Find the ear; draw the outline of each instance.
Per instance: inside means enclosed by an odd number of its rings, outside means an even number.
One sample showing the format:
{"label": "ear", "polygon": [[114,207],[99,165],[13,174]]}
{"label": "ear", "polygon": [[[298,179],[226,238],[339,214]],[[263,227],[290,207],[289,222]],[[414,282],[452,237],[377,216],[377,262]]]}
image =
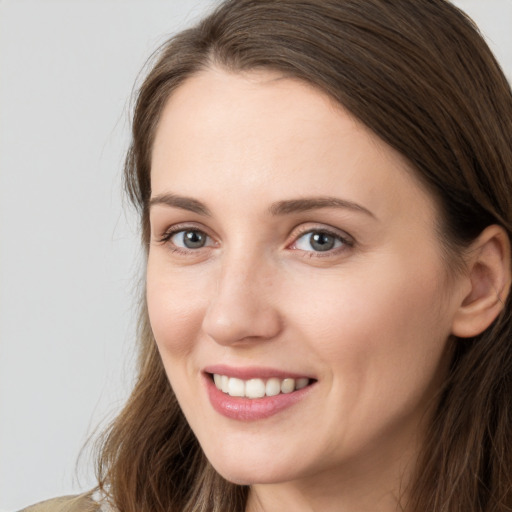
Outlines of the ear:
{"label": "ear", "polygon": [[452,323],[452,334],[461,338],[473,337],[483,332],[496,318],[504,307],[511,285],[511,252],[510,241],[506,232],[501,226],[493,225],[486,228],[479,236],[471,246],[467,258],[467,276],[469,292],[465,294],[462,302],[457,310]]}

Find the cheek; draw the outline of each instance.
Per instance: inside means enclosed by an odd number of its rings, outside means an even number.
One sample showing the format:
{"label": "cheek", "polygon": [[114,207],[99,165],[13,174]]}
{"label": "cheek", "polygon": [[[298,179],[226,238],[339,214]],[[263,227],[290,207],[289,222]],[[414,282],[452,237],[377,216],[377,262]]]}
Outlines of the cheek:
{"label": "cheek", "polygon": [[[374,349],[386,345],[413,343],[422,339],[435,337],[441,327],[444,332],[448,324],[443,321],[443,313],[446,309],[443,298],[443,287],[437,266],[431,268],[425,267],[419,270],[408,261],[396,261],[390,257],[387,262],[383,257],[377,264],[370,266],[361,265],[361,272],[356,266],[326,274],[315,282],[297,280],[290,290],[288,304],[293,306],[293,316],[300,319],[304,327],[315,332],[311,337],[325,341],[325,348],[334,353],[347,344],[355,347],[360,346],[361,339],[365,340],[364,346]],[[447,311],[446,320],[450,316]]]}
{"label": "cheek", "polygon": [[195,360],[203,319],[208,303],[207,298],[208,280],[199,272],[193,272],[170,270],[163,257],[161,261],[151,256],[148,260],[146,290],[148,311],[151,326],[155,339],[167,376],[184,414],[192,428],[202,425],[209,425],[210,420],[207,416],[206,404],[198,405],[200,380],[197,379],[197,366]]}
{"label": "cheek", "polygon": [[295,302],[294,317],[300,319],[305,339],[309,340],[309,346],[323,362],[327,362],[333,384],[332,389],[345,403],[354,401],[353,407],[362,413],[365,421],[378,416],[379,409],[385,415],[390,413],[383,408],[407,408],[425,393],[438,372],[450,330],[450,312],[437,263],[418,267],[410,261],[383,258],[375,266],[365,266],[364,272],[358,272],[355,267],[336,277],[328,275],[305,295],[295,288],[295,293],[304,296],[305,300]]}
{"label": "cheek", "polygon": [[148,261],[146,292],[149,317],[154,336],[165,363],[168,357],[182,358],[190,354],[194,347],[194,341],[197,337],[202,323],[203,313],[207,305],[204,290],[200,288],[201,279],[191,279],[190,273],[170,272],[161,264],[150,257]]}

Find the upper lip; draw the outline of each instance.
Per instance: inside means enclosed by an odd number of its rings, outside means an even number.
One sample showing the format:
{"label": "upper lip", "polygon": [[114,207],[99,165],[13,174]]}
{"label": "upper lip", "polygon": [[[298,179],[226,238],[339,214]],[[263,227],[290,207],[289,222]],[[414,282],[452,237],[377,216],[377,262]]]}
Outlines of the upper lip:
{"label": "upper lip", "polygon": [[255,378],[267,379],[272,378],[284,379],[287,378],[306,378],[313,379],[310,375],[284,370],[267,367],[247,366],[249,367],[235,367],[222,364],[206,366],[203,371],[209,374],[215,374],[238,378],[243,380],[247,380]]}

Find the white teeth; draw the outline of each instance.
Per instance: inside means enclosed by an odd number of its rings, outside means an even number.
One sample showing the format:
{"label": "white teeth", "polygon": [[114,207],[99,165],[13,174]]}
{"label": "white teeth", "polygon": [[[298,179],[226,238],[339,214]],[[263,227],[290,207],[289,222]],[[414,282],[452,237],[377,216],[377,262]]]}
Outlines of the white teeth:
{"label": "white teeth", "polygon": [[244,397],[245,395],[245,384],[243,380],[235,378],[231,378],[229,379],[228,388],[228,392],[230,396],[240,397]]}
{"label": "white teeth", "polygon": [[281,393],[287,394],[305,387],[311,382],[308,378],[301,378],[297,379],[289,378],[281,379],[275,378],[271,378],[267,380],[256,378],[245,381],[241,379],[230,377],[224,375],[214,374],[213,378],[216,388],[233,397],[260,398],[267,396],[275,396]]}
{"label": "white teeth", "polygon": [[282,380],[281,387],[281,392],[284,393],[289,393],[295,390],[295,379],[289,378]]}
{"label": "white teeth", "polygon": [[260,379],[251,379],[246,382],[245,387],[245,396],[249,398],[260,398],[265,396],[266,388],[265,383]]}
{"label": "white teeth", "polygon": [[225,393],[228,393],[228,389],[229,379],[227,376],[223,375],[221,377],[221,385],[220,389]]}
{"label": "white teeth", "polygon": [[295,389],[299,390],[305,387],[309,384],[309,379],[305,378],[300,378],[296,380],[295,385]]}
{"label": "white teeth", "polygon": [[272,378],[267,381],[265,394],[268,396],[273,396],[278,395],[281,391],[281,381],[276,378]]}

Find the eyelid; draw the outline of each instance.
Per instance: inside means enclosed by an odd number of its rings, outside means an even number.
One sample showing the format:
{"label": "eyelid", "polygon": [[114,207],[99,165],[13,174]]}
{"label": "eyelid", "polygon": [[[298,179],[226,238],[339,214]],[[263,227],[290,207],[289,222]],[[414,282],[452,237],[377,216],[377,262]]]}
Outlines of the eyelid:
{"label": "eyelid", "polygon": [[[184,222],[182,223],[174,224],[166,228],[162,234],[155,235],[155,242],[163,244],[172,244],[176,250],[196,252],[200,249],[208,248],[215,245],[215,238],[214,238],[204,226],[191,222]],[[214,242],[213,244],[209,244],[197,249],[189,249],[176,246],[171,242],[171,238],[177,234],[184,231],[197,231],[202,233],[209,239]]]}
{"label": "eyelid", "polygon": [[[304,223],[293,229],[289,237],[292,241],[286,244],[286,248],[304,252],[319,257],[332,255],[352,247],[356,244],[355,239],[345,231],[324,224]],[[215,238],[203,224],[192,222],[183,222],[168,226],[160,235],[154,235],[154,238],[157,243],[173,245],[173,250],[184,252],[197,252],[201,249],[207,249],[218,245]],[[342,247],[333,248],[324,252],[311,250],[309,251],[293,247],[301,237],[309,233],[324,233],[334,237],[342,242]],[[204,246],[196,249],[189,249],[176,246],[170,242],[171,238],[178,233],[186,230],[191,231],[198,231],[205,234],[213,243]]]}
{"label": "eyelid", "polygon": [[[306,224],[294,229],[291,235],[292,241],[291,243],[287,245],[287,248],[293,249],[293,247],[301,237],[311,233],[324,233],[334,237],[342,242],[343,246],[322,252],[312,250],[303,252],[314,254],[318,256],[328,256],[351,247],[355,246],[355,240],[351,235],[346,232],[336,228],[322,224]],[[294,249],[300,251],[304,251],[301,249]]]}

